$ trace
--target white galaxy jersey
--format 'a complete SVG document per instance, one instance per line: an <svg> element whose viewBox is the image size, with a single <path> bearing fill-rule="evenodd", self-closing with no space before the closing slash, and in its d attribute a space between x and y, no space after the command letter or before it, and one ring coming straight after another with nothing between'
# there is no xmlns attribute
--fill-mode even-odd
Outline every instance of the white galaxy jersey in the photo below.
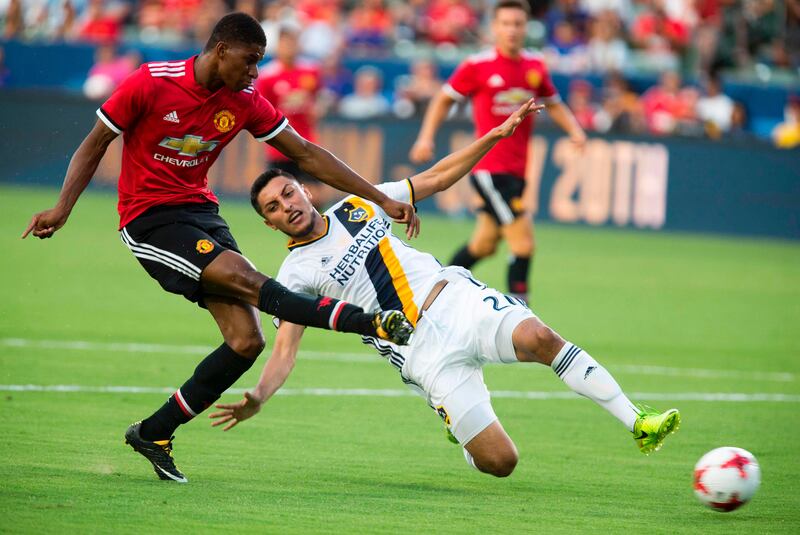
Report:
<svg viewBox="0 0 800 535"><path fill-rule="evenodd" d="M276 279L290 290L315 296L324 295L343 300L361 307L366 311L394 309L402 310L415 326L419 316L419 311L441 269L440 263L431 255L412 248L391 233L391 218L376 204L356 196L349 196L329 209L323 215L327 225L326 233L317 239L305 242L288 242L290 252L282 264ZM380 184L376 187L393 199L414 205L414 192L410 180Z"/></svg>

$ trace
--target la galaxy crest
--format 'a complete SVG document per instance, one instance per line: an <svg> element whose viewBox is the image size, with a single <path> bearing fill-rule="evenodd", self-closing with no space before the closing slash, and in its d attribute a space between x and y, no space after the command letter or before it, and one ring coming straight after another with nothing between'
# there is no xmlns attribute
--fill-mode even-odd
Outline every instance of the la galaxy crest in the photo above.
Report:
<svg viewBox="0 0 800 535"><path fill-rule="evenodd" d="M358 223L368 220L369 215L366 209L362 207L355 207L355 206L349 209L345 208L345 211L348 215L347 221L353 223Z"/></svg>

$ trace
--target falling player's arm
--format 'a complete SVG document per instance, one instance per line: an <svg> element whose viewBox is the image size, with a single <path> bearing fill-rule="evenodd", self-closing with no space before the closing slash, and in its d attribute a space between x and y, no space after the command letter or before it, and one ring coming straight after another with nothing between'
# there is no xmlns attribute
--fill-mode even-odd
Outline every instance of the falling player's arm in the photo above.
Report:
<svg viewBox="0 0 800 535"><path fill-rule="evenodd" d="M51 209L40 212L34 215L21 237L24 238L30 233L39 238L49 238L65 224L76 202L91 180L97 168L109 145L118 135L99 119L80 145L71 158L62 188L56 205Z"/></svg>
<svg viewBox="0 0 800 535"><path fill-rule="evenodd" d="M279 390L293 369L300 343L305 327L281 320L271 355L263 369L257 386L250 392L245 392L243 399L236 403L228 404L217 404L218 411L210 414L209 418L215 419L211 426L217 426L226 424L222 431L229 430L240 422L257 414L260 410L262 405Z"/></svg>
<svg viewBox="0 0 800 535"><path fill-rule="evenodd" d="M433 158L435 143L434 141L436 133L448 114L452 106L456 101L445 90L440 89L428 106L417 138L409 154L410 160L414 163L422 163L428 161Z"/></svg>
<svg viewBox="0 0 800 535"><path fill-rule="evenodd" d="M268 141L282 153L296 162L302 170L335 188L375 202L391 217L397 221L407 225L407 236L411 238L419 233L419 222L412 207L408 204L395 201L377 189L342 161L325 149L305 139L296 132L291 126L287 126L277 135Z"/></svg>
<svg viewBox="0 0 800 535"><path fill-rule="evenodd" d="M464 148L453 153L444 158L427 170L410 178L414 191L415 199L420 200L447 189L467 174L480 159L500 140L513 134L518 125L531 113L538 112L546 106L535 104L534 99L530 99L511 115L504 122Z"/></svg>

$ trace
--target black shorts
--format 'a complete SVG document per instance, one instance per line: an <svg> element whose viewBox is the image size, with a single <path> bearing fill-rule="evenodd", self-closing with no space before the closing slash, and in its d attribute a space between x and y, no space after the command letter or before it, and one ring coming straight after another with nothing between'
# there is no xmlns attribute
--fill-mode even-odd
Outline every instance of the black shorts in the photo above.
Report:
<svg viewBox="0 0 800 535"><path fill-rule="evenodd" d="M145 269L166 291L182 295L187 299L203 306L203 293L200 281L201 272L223 251L230 250L241 253L224 219L219 215L218 205L208 202L199 204L161 205L149 209L126 225L121 232L121 239Z"/></svg>
<svg viewBox="0 0 800 535"><path fill-rule="evenodd" d="M294 160L283 160L279 161L270 162L270 167L276 168L289 173L292 175L302 184L308 185L321 184L321 182L316 178L302 170Z"/></svg>
<svg viewBox="0 0 800 535"><path fill-rule="evenodd" d="M501 226L508 225L523 213L521 196L525 185L525 179L509 174L492 174L487 171L477 171L470 176L470 182L483 200L483 205L480 210L489 214Z"/></svg>

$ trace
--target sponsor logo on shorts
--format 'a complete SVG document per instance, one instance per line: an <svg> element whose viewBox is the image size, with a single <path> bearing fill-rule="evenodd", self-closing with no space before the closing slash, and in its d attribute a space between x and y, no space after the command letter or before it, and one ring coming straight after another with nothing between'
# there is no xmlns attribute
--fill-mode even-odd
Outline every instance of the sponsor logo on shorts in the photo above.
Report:
<svg viewBox="0 0 800 535"><path fill-rule="evenodd" d="M206 254L210 252L214 249L214 244L210 241L206 239L202 239L197 241L196 246L196 250L201 254Z"/></svg>
<svg viewBox="0 0 800 535"><path fill-rule="evenodd" d="M219 132L225 133L229 131L234 127L235 123L235 117L233 113L226 109L222 110L215 114L213 121L214 125Z"/></svg>

